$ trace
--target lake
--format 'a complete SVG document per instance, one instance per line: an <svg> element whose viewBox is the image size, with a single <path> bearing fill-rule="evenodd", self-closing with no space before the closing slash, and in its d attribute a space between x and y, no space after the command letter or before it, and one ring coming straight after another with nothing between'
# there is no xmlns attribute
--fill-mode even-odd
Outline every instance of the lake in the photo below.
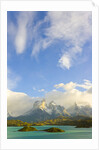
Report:
<svg viewBox="0 0 99 150"><path fill-rule="evenodd" d="M47 129L53 127L59 128L65 130L65 132L61 132L53 133L42 131L38 131L22 132L17 131L23 127L7 127L7 138L10 139L92 139L92 128L75 128L75 126L59 126L55 125L51 126L47 125L45 126L34 126L36 129L41 130Z"/></svg>

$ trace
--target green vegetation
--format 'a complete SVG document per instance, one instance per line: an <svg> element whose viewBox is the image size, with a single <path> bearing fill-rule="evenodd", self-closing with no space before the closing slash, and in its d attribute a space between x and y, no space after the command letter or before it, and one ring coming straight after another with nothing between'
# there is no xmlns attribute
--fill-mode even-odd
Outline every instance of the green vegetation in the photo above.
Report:
<svg viewBox="0 0 99 150"><path fill-rule="evenodd" d="M64 130L57 128L53 127L48 129L42 130L39 131L53 132L66 132ZM38 131L36 128L32 127L24 127L18 130L19 131L23 132L34 131Z"/></svg>
<svg viewBox="0 0 99 150"><path fill-rule="evenodd" d="M79 120L77 123L76 128L88 128L92 127L92 120Z"/></svg>
<svg viewBox="0 0 99 150"><path fill-rule="evenodd" d="M58 117L54 119L44 121L33 123L33 126L42 125L64 125L66 121L67 123L71 121L71 119L67 117L61 116Z"/></svg>
<svg viewBox="0 0 99 150"><path fill-rule="evenodd" d="M73 118L72 117L70 118L62 116L60 116L55 119L43 121L35 123L33 123L33 126L42 125L67 125L76 126L76 128L82 128L80 127L84 128L87 128L92 127L92 118L83 116L77 116Z"/></svg>
<svg viewBox="0 0 99 150"><path fill-rule="evenodd" d="M50 132L66 132L64 130L57 128L53 127L48 129L43 130L43 131Z"/></svg>
<svg viewBox="0 0 99 150"><path fill-rule="evenodd" d="M27 127L29 126L25 127L21 128L23 129L17 130L22 132L33 131L39 131L37 129L33 127Z"/></svg>
<svg viewBox="0 0 99 150"><path fill-rule="evenodd" d="M18 120L7 120L7 126L32 126L32 123L29 123Z"/></svg>
<svg viewBox="0 0 99 150"><path fill-rule="evenodd" d="M76 126L76 128L87 128L92 127L92 118L83 116L70 117L72 118L68 117L60 116L55 119L48 120L39 122L29 123L18 120L8 120L7 122L7 126L36 126L51 125L67 125Z"/></svg>
<svg viewBox="0 0 99 150"><path fill-rule="evenodd" d="M46 125L44 123L40 122L35 122L37 123L32 123L32 126L41 126Z"/></svg>

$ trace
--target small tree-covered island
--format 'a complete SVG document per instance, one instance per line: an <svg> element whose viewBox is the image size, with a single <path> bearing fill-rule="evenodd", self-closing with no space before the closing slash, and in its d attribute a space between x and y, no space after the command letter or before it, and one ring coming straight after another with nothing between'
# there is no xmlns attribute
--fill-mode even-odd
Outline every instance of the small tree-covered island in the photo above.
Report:
<svg viewBox="0 0 99 150"><path fill-rule="evenodd" d="M39 131L37 129L33 127L30 127L26 126L28 127L23 127L23 128L18 130L18 131L23 132L35 131Z"/></svg>
<svg viewBox="0 0 99 150"><path fill-rule="evenodd" d="M36 128L32 127L23 127L23 128L18 130L18 131L23 132L36 131L38 131ZM63 132L65 131L58 128L53 127L48 129L43 130L39 130L41 131L52 132Z"/></svg>

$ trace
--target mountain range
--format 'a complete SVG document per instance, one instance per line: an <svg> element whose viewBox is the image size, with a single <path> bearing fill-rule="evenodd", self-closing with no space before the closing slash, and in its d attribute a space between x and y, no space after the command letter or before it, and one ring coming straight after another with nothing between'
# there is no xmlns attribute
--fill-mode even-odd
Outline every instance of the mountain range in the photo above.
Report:
<svg viewBox="0 0 99 150"><path fill-rule="evenodd" d="M92 115L92 108L89 106L79 106L75 103L74 105L70 107L66 110L64 106L58 105L53 101L51 101L48 105L45 100L41 100L43 101L35 101L33 105L33 108L29 111L23 115L22 115L15 117L8 113L7 116L8 116L7 119L10 120L20 120L26 122L37 122L46 120L53 119L59 116L71 117L80 116L86 116L91 117Z"/></svg>

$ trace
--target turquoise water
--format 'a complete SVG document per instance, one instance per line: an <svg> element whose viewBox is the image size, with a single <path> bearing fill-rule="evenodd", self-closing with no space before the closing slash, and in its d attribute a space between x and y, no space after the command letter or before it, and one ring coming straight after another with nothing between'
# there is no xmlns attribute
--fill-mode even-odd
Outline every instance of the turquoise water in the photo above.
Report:
<svg viewBox="0 0 99 150"><path fill-rule="evenodd" d="M43 131L38 131L22 132L17 131L23 127L7 127L7 138L10 139L91 139L92 137L92 128L76 128L73 126L35 126L35 128L39 129L37 130L42 130L47 129L53 127L57 127L61 129L65 130L65 132L56 133L52 133Z"/></svg>

